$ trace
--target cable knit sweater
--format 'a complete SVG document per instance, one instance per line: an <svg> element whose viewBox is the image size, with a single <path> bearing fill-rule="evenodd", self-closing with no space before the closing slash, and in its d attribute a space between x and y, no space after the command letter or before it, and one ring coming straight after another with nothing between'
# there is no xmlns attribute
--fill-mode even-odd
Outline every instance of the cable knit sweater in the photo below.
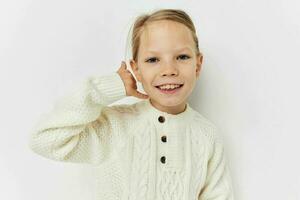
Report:
<svg viewBox="0 0 300 200"><path fill-rule="evenodd" d="M140 101L134 104L108 105L126 96L125 86L120 76L116 72L111 74L102 76L91 76L83 81L71 92L58 99L53 108L50 112L42 114L37 123L32 129L29 139L29 147L34 152L44 157L58 161L90 164L95 167L97 188L96 193L96 200L233 200L234 196L230 173L226 160L223 144L218 135L216 126L194 109L187 103L184 112L175 115L163 112L153 107L149 99Z"/></svg>

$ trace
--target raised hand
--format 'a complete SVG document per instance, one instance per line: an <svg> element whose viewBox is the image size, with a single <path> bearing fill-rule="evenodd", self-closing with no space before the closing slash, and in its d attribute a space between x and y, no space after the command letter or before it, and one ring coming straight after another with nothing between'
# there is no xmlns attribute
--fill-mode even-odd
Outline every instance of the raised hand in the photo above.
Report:
<svg viewBox="0 0 300 200"><path fill-rule="evenodd" d="M133 96L142 99L148 99L149 97L149 96L138 91L137 88L136 80L135 79L131 72L127 69L126 63L123 61L122 60L121 66L118 70L117 72L120 76L125 86L126 90L126 95L129 96Z"/></svg>

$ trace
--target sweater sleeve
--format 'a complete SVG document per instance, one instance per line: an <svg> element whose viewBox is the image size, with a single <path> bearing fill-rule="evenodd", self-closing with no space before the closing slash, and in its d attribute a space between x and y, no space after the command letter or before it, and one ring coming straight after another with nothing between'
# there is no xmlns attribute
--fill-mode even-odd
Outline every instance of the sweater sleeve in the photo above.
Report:
<svg viewBox="0 0 300 200"><path fill-rule="evenodd" d="M51 111L47 113L42 114L38 121L33 127L29 136L29 148L34 152L42 156L53 160L78 163L89 163L94 164L99 163L112 154L113 148L116 138L113 127L116 123L113 117L109 115L106 108L111 108L108 105L126 96L126 92L124 84L119 74L116 71L115 73L103 76L91 76L80 82L79 87L74 87L69 93L65 94L56 101Z"/></svg>
<svg viewBox="0 0 300 200"><path fill-rule="evenodd" d="M206 178L204 186L201 190L197 200L234 200L233 187L229 169L226 163L226 158L224 150L224 145L220 138L216 135L213 142L212 148L212 152L211 156L208 161Z"/></svg>

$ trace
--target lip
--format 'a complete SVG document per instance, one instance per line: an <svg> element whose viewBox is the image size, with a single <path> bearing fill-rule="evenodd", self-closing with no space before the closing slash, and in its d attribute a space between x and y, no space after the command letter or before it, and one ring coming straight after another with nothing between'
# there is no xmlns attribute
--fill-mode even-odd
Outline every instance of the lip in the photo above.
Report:
<svg viewBox="0 0 300 200"><path fill-rule="evenodd" d="M173 90L167 91L169 90L162 90L157 86L154 87L161 93L164 94L172 94L177 93L183 88L184 84L180 84L181 86Z"/></svg>

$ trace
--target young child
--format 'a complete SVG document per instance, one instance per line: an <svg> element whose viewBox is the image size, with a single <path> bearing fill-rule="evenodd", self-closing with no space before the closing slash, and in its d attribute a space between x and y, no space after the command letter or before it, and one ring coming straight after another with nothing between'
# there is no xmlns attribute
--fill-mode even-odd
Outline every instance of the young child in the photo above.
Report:
<svg viewBox="0 0 300 200"><path fill-rule="evenodd" d="M35 153L50 159L66 162L94 164L96 171L97 189L96 193L97 200L234 200L230 171L226 163L226 158L224 148L215 125L191 107L187 101L199 77L203 56L199 51L198 42L194 25L191 19L183 10L173 9L161 9L150 14L139 16L134 23L132 35L132 58L130 64L137 81L141 82L147 95L137 91L136 81L132 73L128 69L124 61L117 72L103 76L90 76L75 90L57 101L52 111L42 116L34 128L30 137L29 146ZM132 96L142 99L135 104L108 105L127 96Z"/></svg>

